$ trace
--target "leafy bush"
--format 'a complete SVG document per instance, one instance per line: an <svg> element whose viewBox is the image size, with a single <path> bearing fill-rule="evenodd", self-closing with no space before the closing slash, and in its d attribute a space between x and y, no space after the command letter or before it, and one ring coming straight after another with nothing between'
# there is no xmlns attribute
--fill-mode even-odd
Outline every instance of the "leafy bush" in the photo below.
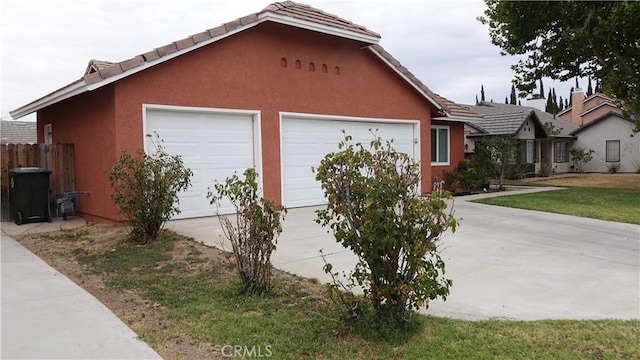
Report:
<svg viewBox="0 0 640 360"><path fill-rule="evenodd" d="M243 283L243 290L246 294L255 295L260 295L269 291L271 286L271 274L272 266L270 260L272 252L276 247L277 239L282 231L282 224L286 210L259 196L257 181L258 175L254 168L249 168L244 171L244 181L236 175L226 179L225 183L215 183L216 195L209 191L208 196L210 203L220 207L223 198L227 198L233 205L236 211L234 223L229 217L223 216L218 217L225 235L231 244L236 266Z"/></svg>
<svg viewBox="0 0 640 360"><path fill-rule="evenodd" d="M543 177L547 177L552 173L552 169L551 165L548 160L545 160L541 163L540 168L538 174L538 176Z"/></svg>
<svg viewBox="0 0 640 360"><path fill-rule="evenodd" d="M580 147L575 147L570 150L570 155L572 159L575 171L580 173L584 173L584 165L593 159L593 154L595 151L590 149L590 150L585 149Z"/></svg>
<svg viewBox="0 0 640 360"><path fill-rule="evenodd" d="M621 164L619 163L612 163L607 165L608 172L612 174L616 173L620 170L621 166Z"/></svg>
<svg viewBox="0 0 640 360"><path fill-rule="evenodd" d="M350 274L351 282L363 288L369 307L358 304L355 309L349 310L355 317L372 309L377 319L409 319L413 310L428 305L428 301L440 297L446 299L452 281L443 277L445 265L438 253L436 243L447 229L455 230L457 224L445 200L451 197L447 192L442 196L435 192L425 199L417 192L420 179L419 164L412 160L408 154L396 152L388 141L384 146L378 137L366 148L361 143L351 144L352 137L345 134L345 139L339 143L339 151L327 154L315 171L328 202L326 209L316 211L318 224L332 228L336 241L354 252L358 259L356 267ZM331 264L325 264L325 271L331 274Z"/></svg>
<svg viewBox="0 0 640 360"><path fill-rule="evenodd" d="M157 134L152 142L154 149L149 155L138 149L134 157L124 150L117 163L108 173L111 186L114 190L112 197L115 204L119 209L119 213L126 219L125 221L130 228L129 235L137 243L146 244L156 239L165 222L180 211L178 207L179 201L177 194L190 186L190 179L193 174L191 170L185 167L180 156L166 153Z"/></svg>
<svg viewBox="0 0 640 360"><path fill-rule="evenodd" d="M475 191L480 189L489 182L490 175L483 163L474 159L465 159L459 163L453 172L445 172L445 181L447 185L458 184L466 191Z"/></svg>

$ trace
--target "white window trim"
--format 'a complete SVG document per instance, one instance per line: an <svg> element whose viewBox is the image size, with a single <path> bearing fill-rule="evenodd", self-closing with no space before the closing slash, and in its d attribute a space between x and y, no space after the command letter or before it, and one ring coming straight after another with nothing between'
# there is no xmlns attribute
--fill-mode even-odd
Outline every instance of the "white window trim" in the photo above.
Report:
<svg viewBox="0 0 640 360"><path fill-rule="evenodd" d="M432 160L431 165L434 166L448 166L450 165L451 157L451 135L450 126L442 125L432 125L430 130L429 139L431 139L431 130L436 129L446 129L447 131L447 162L437 162L439 161L433 162ZM430 154L430 158L431 156L433 154Z"/></svg>

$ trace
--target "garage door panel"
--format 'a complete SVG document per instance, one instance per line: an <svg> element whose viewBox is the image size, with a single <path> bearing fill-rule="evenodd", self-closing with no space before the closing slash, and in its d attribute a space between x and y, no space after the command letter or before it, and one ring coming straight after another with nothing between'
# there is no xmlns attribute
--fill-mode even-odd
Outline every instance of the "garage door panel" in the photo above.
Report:
<svg viewBox="0 0 640 360"><path fill-rule="evenodd" d="M282 162L282 193L284 205L290 207L308 206L323 204L325 200L319 183L315 179L315 174L311 171L311 167L317 167L324 156L328 153L339 150L337 144L345 138L342 129L353 138L353 142L362 142L366 147L373 139L375 134L385 140L394 139L393 145L396 150L414 155L414 124L409 122L370 122L334 120L323 120L288 117L282 119L281 136Z"/></svg>
<svg viewBox="0 0 640 360"><path fill-rule="evenodd" d="M168 153L181 155L184 164L193 171L192 186L187 190L178 194L180 201L179 207L182 213L174 218L187 218L214 215L216 210L206 197L209 188L213 188L215 181L222 182L228 177L236 173L241 174L246 168L255 166L254 152L253 115L151 109L147 109L146 118L146 131L150 134L157 132L163 141L162 143ZM224 201L221 209L221 213L230 213L234 210L231 203Z"/></svg>

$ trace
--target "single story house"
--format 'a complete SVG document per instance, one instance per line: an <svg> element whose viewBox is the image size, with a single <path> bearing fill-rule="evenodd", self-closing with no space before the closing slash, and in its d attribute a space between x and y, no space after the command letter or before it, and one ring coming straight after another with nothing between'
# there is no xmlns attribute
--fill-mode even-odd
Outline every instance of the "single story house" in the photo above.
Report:
<svg viewBox="0 0 640 360"><path fill-rule="evenodd" d="M74 143L76 158L76 189L90 192L80 204L79 211L91 220L118 221L106 173L116 162L122 152L150 147L145 134L159 133L168 152L179 154L194 173L191 188L180 195L181 218L213 215L215 211L206 200L207 188L236 172L241 173L246 167L255 167L260 175L264 196L288 207L319 205L324 202L321 190L311 170L326 153L335 150L344 130L358 140L371 141L373 130L384 139L393 139L396 149L409 153L421 163L421 192L428 193L432 187L432 179L454 169L464 157L464 122L477 117L474 113L434 93L379 45L380 35L364 27L307 5L288 1L269 5L263 10L120 62L91 61L82 78L10 113L15 119L37 111L38 142Z"/></svg>
<svg viewBox="0 0 640 360"><path fill-rule="evenodd" d="M617 111L612 111L599 117L572 131L571 134L577 138L574 145L586 149L593 150L593 159L584 165L584 170L588 172L605 172L609 170L611 166L620 165L619 172L636 172L640 171L640 134L632 132L635 125L633 121L624 117Z"/></svg>
<svg viewBox="0 0 640 360"><path fill-rule="evenodd" d="M525 174L539 173L542 166L548 166L550 171L558 173L570 172L572 164L569 155L569 149L574 139L570 132L577 128L577 126L534 107L505 104L490 102L481 102L475 105L467 106L470 110L483 116L480 120L466 123L465 128L466 137L465 146L465 151L468 157L472 154L475 148L475 142L487 136L513 136L518 139L520 146L520 158L523 165L523 170Z"/></svg>

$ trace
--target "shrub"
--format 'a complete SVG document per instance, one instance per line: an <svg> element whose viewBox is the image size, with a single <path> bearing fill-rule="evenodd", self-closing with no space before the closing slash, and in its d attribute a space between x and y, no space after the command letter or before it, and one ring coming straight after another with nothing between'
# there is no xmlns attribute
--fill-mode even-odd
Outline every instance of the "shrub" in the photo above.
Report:
<svg viewBox="0 0 640 360"><path fill-rule="evenodd" d="M621 168L621 164L619 163L610 163L612 164L608 164L607 167L609 173L613 174L617 173L620 169Z"/></svg>
<svg viewBox="0 0 640 360"><path fill-rule="evenodd" d="M504 191L504 182L505 178L509 178L513 179L522 177L524 169L520 164L519 142L514 136L487 136L476 143L475 158L477 161L481 161L485 169L491 174L496 174L499 189Z"/></svg>
<svg viewBox="0 0 640 360"><path fill-rule="evenodd" d="M459 163L453 172L445 172L445 181L448 185L457 183L466 191L473 191L481 189L485 184L489 183L490 175L482 163L474 159L465 159Z"/></svg>
<svg viewBox="0 0 640 360"><path fill-rule="evenodd" d="M153 152L146 154L141 149L137 150L134 157L124 150L117 163L108 173L111 186L114 190L112 198L120 213L125 219L126 224L130 227L129 234L134 241L143 245L155 240L167 220L180 212L178 207L179 201L177 194L190 186L191 170L185 167L180 156L168 154L161 145L162 141L156 133L155 138L152 142Z"/></svg>
<svg viewBox="0 0 640 360"><path fill-rule="evenodd" d="M551 164L550 164L548 160L545 160L541 163L540 168L538 174L538 176L543 177L547 177L551 174L552 170Z"/></svg>
<svg viewBox="0 0 640 360"><path fill-rule="evenodd" d="M362 288L369 305L350 310L353 314L365 313L372 309L375 317L381 320L396 319L408 320L413 310L428 305L428 301L439 297L446 299L452 281L443 277L445 265L438 253L436 243L447 229L455 230L457 223L451 212L447 212L447 200L451 195L446 191L442 197L435 191L425 199L417 192L420 179L419 165L406 154L395 151L388 141L384 147L379 137L372 141L370 147L366 148L361 143L351 144L351 136L345 135L345 139L339 143L339 151L327 154L315 171L328 202L326 209L316 210L317 222L333 231L336 241L354 252L358 259L356 267L350 274L350 281ZM331 264L325 264L325 271L331 273Z"/></svg>
<svg viewBox="0 0 640 360"><path fill-rule="evenodd" d="M254 168L249 168L244 171L244 181L235 174L226 179L225 183L215 183L216 194L209 192L207 196L210 200L211 204L215 204L219 209L223 198L227 198L233 205L236 211L234 223L229 217L223 216L218 217L225 235L231 244L236 266L242 281L244 293L251 295L260 295L269 291L271 286L271 273L272 267L270 259L272 252L276 247L277 239L281 233L286 209L274 205L272 201L262 198L259 194L257 182L258 175Z"/></svg>
<svg viewBox="0 0 640 360"><path fill-rule="evenodd" d="M570 150L570 155L572 159L575 171L580 173L584 173L584 167L587 163L593 159L593 154L595 151L590 149L590 150L585 149L580 147L575 147Z"/></svg>

